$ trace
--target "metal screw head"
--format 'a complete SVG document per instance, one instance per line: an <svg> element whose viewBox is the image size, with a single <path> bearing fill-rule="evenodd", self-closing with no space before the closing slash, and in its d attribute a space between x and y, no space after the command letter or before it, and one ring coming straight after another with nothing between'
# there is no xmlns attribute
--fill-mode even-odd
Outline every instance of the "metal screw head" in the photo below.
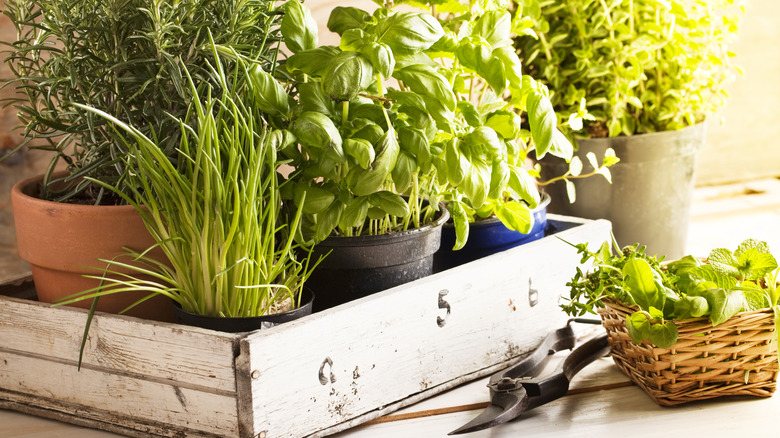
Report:
<svg viewBox="0 0 780 438"><path fill-rule="evenodd" d="M259 370L253 370L251 374L251 378L254 379L258 379L260 377L260 373Z"/></svg>

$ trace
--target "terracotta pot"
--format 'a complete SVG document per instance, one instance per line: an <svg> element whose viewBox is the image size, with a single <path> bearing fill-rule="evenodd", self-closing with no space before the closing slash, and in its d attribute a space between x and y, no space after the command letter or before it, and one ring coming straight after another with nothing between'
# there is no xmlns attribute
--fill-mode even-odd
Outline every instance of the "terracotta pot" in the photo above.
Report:
<svg viewBox="0 0 780 438"><path fill-rule="evenodd" d="M95 268L104 268L106 264L98 262L97 258L110 259L125 252L123 246L142 251L154 244L154 240L146 228L139 213L131 206L102 206L70 204L47 201L38 198L41 176L20 181L12 189L11 195L19 256L31 264L31 270L39 301L50 303L60 298L95 287L100 281L83 277L84 274L101 274ZM125 314L154 320L173 321L172 305L167 297L159 296L133 308ZM98 311L117 313L144 295L140 293L119 293L99 298ZM75 307L89 308L92 303L91 299L73 303ZM155 256L159 258L165 258L160 250Z"/></svg>

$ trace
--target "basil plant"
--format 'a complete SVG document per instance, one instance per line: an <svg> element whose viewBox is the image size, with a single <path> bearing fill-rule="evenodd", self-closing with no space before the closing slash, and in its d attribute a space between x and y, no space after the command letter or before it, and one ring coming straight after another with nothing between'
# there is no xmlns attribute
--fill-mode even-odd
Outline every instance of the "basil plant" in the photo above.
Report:
<svg viewBox="0 0 780 438"><path fill-rule="evenodd" d="M521 72L520 61L510 39L517 21L502 2L484 1L466 5L454 0L437 3L439 13L399 11L381 5L372 13L353 7L334 8L326 26L341 37L338 46L318 46L317 29L309 11L295 0L283 4L282 32L290 55L284 63L287 76L282 81L258 70L255 78L260 85L257 101L280 129L281 152L294 164L287 197L297 203L305 197L303 239L319 241L334 233L341 235L375 234L416 227L433 218L440 202L446 204L458 233L457 249L466 243L469 220L494 214L512 229L528 232L532 222L531 210L541 201L534 182L538 174L524 165L527 153L533 149L539 157L549 153L569 160L574 152L571 144L556 127L557 121L546 88Z"/></svg>

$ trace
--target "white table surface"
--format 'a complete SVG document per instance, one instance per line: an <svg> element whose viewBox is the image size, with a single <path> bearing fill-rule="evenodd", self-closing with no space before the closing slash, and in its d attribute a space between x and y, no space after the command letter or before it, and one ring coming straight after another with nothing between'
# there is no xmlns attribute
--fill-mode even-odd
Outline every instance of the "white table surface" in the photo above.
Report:
<svg viewBox="0 0 780 438"><path fill-rule="evenodd" d="M560 399L530 411L514 422L461 436L472 438L563 437L613 436L650 437L668 436L685 437L749 437L753 438L777 436L780 426L780 397L776 395L770 398L730 397L693 403L672 407L659 407L641 389L631 384L610 359L605 357L588 366L575 377L569 394ZM366 438L446 437L447 433L466 423L479 413L472 405L482 405L489 399L485 378L451 390L364 425L359 426L331 436L335 438ZM113 438L119 436L111 433L88 429L7 410L0 410L0 437L7 438Z"/></svg>

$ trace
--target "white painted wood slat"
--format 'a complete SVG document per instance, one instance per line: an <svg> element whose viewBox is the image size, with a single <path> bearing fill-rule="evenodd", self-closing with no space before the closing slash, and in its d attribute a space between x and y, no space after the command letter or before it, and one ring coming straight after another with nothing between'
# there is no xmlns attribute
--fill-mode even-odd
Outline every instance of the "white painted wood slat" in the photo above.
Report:
<svg viewBox="0 0 780 438"><path fill-rule="evenodd" d="M171 380L182 384L206 387L219 391L235 392L235 380L233 368L233 353L236 336L228 334L168 323L149 321L126 316L97 313L93 320L85 350L84 364L117 373L144 376L151 379ZM87 317L87 310L68 307L55 307L33 301L9 298L0 296L0 340L0 351L6 350L28 352L57 361L76 363Z"/></svg>

